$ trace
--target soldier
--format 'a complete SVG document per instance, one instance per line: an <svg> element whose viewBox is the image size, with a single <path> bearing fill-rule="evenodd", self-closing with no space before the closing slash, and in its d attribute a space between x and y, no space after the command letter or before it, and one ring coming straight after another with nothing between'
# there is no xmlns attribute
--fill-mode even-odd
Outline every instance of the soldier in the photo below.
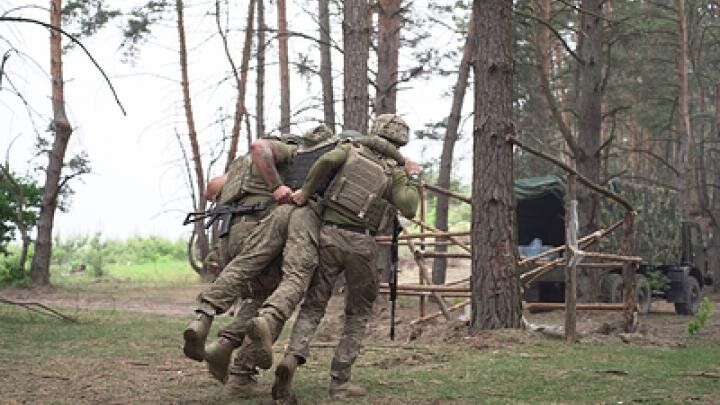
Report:
<svg viewBox="0 0 720 405"><path fill-rule="evenodd" d="M277 203L287 202L291 189L282 183L280 173L285 174L289 170L297 152L297 146L271 139L261 139L253 143L250 156L239 159L242 163L233 165L226 176L220 196L220 203L227 204L235 203L259 207L258 212L251 215L235 216L227 243L218 251L226 263L240 251L241 246L251 240L252 230L256 228L258 221L267 221L271 216L275 220L289 215L289 205L277 206ZM185 346L184 351L187 356L198 361L207 360L207 354L204 347L205 340L209 331L213 316L225 312L237 299L239 295L227 291L227 267L209 290L200 294L198 298L199 304L196 310L197 317L184 331ZM280 278L280 258L269 262L258 276L245 282L244 293L240 295L245 301L236 314L239 325L245 325L249 319L255 315L260 305L276 287ZM233 377L229 382L230 387L243 393L252 394L256 386L254 376L256 372L254 364L246 358L238 356L233 366ZM311 131L308 136L300 140L306 145L316 143L332 135L327 127ZM236 345L240 345L245 334L245 330L238 330L234 335ZM212 193L212 187L217 186L212 182L209 186L208 194Z"/></svg>
<svg viewBox="0 0 720 405"><path fill-rule="evenodd" d="M403 159L396 148L408 143L408 127L402 119L392 114L382 114L373 123L370 136L348 144L342 144L320 158L312 168L302 188L293 194L293 200L301 206L317 187L318 182L333 170L338 170L324 196L323 224L319 238L319 266L312 279L294 326L284 358L277 368L272 392L273 398L280 400L289 398L292 378L298 364L304 364L308 355L310 340L323 316L336 278L343 271L346 277L344 329L331 364L329 393L332 399L367 395L363 388L350 382L352 365L357 357L368 318L378 291L376 265L376 246L373 235L389 221L393 220L398 208L405 217L413 217L419 202L419 165ZM405 170L399 167L405 163Z"/></svg>
<svg viewBox="0 0 720 405"><path fill-rule="evenodd" d="M261 368L269 369L272 365L272 342L277 339L285 322L290 316L306 291L313 272L317 266L317 239L320 227L319 208L316 201L312 201L306 207L284 206L279 208L258 226L248 238L242 249L228 267L232 267L232 287L235 294L242 294L244 286L262 274L266 265L282 255L283 260L281 281L273 293L265 300L258 312L264 316L256 319L257 323L242 323L238 318L220 333L222 337L208 346L206 359L213 375L220 380L224 379L230 357L242 333L247 333L257 345L253 348L241 349L239 356L250 359ZM318 158L334 148L337 143L337 138L310 148L299 150L295 159L285 180L286 185L297 188L302 185L307 173ZM318 189L322 191L329 181L329 175L327 181L319 185ZM340 136L353 136L353 133L345 133Z"/></svg>

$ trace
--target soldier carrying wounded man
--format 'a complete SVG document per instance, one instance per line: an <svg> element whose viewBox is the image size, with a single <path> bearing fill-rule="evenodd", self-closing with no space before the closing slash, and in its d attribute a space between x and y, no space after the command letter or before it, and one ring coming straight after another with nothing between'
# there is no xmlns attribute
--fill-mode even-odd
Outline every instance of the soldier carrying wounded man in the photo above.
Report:
<svg viewBox="0 0 720 405"><path fill-rule="evenodd" d="M252 343L238 351L250 360L246 363L269 369L272 364L272 342L278 338L283 326L307 291L285 358L277 368L273 394L274 399L289 398L291 379L297 365L305 363L311 339L324 313L336 277L343 271L347 280L344 330L331 366L330 396L337 397L365 395L362 388L350 383L350 369L359 351L366 324L378 289L374 234L394 220L398 208L405 216L413 217L419 201L418 165L402 157L396 148L407 144L409 130L403 119L386 113L375 120L370 135L337 144L332 150L303 159L297 154L290 170L283 177L276 166L278 152L269 147L263 156L253 153L253 160L269 190L283 190L276 200L291 198L296 205L280 206L264 219L243 241L242 248L210 288L199 296L198 318L185 331L186 345L202 351L212 375L224 382L232 351L241 344L244 335L250 336ZM277 287L261 305L256 317L243 324L239 317L220 334L219 340L200 350L213 315L226 311L236 298L253 296L254 282L282 255L282 277ZM255 391L250 380L246 379L248 391ZM289 197L284 186L296 190Z"/></svg>

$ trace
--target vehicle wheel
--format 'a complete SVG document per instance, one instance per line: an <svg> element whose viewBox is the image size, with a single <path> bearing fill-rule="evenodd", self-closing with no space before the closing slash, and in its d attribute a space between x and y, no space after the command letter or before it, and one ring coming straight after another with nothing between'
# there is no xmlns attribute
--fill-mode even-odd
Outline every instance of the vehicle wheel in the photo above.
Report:
<svg viewBox="0 0 720 405"><path fill-rule="evenodd" d="M636 303L638 304L640 313L645 314L649 313L651 304L652 295L649 282L644 275L636 275ZM605 289L608 302L613 303L623 303L624 301L623 295L624 285L622 275L613 273L606 276L605 281Z"/></svg>
<svg viewBox="0 0 720 405"><path fill-rule="evenodd" d="M605 288L606 294L607 299L609 303L619 303L623 302L623 280L621 275L613 273L614 274L608 274L604 279Z"/></svg>
<svg viewBox="0 0 720 405"><path fill-rule="evenodd" d="M697 279L692 276L688 276L687 282L684 286L684 294L686 299L684 303L675 303L675 313L683 315L694 315L699 309L701 293L700 285Z"/></svg>
<svg viewBox="0 0 720 405"><path fill-rule="evenodd" d="M647 314L650 312L652 297L652 292L649 281L647 279L644 275L637 275L636 280L636 301L639 307L640 314Z"/></svg>

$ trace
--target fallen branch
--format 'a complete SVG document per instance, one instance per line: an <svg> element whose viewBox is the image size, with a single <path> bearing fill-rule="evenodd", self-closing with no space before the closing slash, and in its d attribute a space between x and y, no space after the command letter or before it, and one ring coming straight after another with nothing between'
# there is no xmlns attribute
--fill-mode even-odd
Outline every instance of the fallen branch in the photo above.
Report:
<svg viewBox="0 0 720 405"><path fill-rule="evenodd" d="M9 305L20 306L30 311L38 313L44 315L57 318L68 322L77 323L78 321L76 318L65 315L43 304L36 302L19 302L0 297L0 302Z"/></svg>

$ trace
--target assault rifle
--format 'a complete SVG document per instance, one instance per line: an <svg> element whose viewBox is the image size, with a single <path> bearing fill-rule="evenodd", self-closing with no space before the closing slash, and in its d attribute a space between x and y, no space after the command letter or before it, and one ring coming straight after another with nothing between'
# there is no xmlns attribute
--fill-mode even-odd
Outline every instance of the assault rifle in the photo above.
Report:
<svg viewBox="0 0 720 405"><path fill-rule="evenodd" d="M229 205L215 205L212 209L201 212L189 212L182 224L186 225L210 218L203 226L207 229L211 227L215 221L220 220L219 238L223 238L229 233L232 219L235 214L250 214L264 210L267 204L261 203L257 203L250 205L237 204Z"/></svg>
<svg viewBox="0 0 720 405"><path fill-rule="evenodd" d="M398 241L402 228L396 215L393 222L391 245L390 284L390 299L391 303L390 322L390 339L394 341L395 335L395 312L397 295L398 273Z"/></svg>

